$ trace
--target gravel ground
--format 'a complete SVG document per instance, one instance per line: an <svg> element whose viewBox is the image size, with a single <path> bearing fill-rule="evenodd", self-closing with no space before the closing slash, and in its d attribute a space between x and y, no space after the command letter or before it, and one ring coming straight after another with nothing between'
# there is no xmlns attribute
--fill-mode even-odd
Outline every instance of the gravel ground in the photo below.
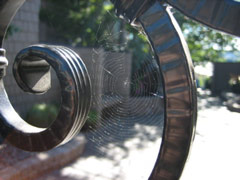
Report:
<svg viewBox="0 0 240 180"><path fill-rule="evenodd" d="M195 139L190 156L182 177L181 180L239 180L240 178L239 168L240 162L240 118L240 113L234 112L229 111L224 104L219 98L209 96L210 92L200 92L199 101L199 111L198 116L197 131Z"/></svg>
<svg viewBox="0 0 240 180"><path fill-rule="evenodd" d="M69 142L63 145L46 152L38 153L30 153L19 150L15 148L10 145L2 144L0 154L1 152L1 157L0 180L32 180L40 177L54 170L58 169L80 157L83 152L85 147L86 141L85 137L80 134Z"/></svg>
<svg viewBox="0 0 240 180"><path fill-rule="evenodd" d="M9 166L11 166L20 161L22 161L28 158L30 158L36 155L38 153L31 153L20 150L16 148L9 144L4 143L0 145L0 170L1 170Z"/></svg>
<svg viewBox="0 0 240 180"><path fill-rule="evenodd" d="M224 180L228 179L233 180L239 180L240 178L239 168L240 160L240 145L239 141L240 135L240 113L230 112L219 98L210 96L208 92L199 92L199 106L197 132L190 156L183 174L181 180ZM40 179L58 180L62 179L71 180L76 180L87 179L88 176L91 180L93 176L81 170L88 170L89 167L86 162L95 162L96 164L95 168L98 175L104 175L104 169L103 165L105 164L107 169L111 168L110 164L101 157L94 157L92 156L86 161L80 158L72 164L46 175ZM19 150L7 144L0 144L0 170L15 163L25 159L30 158L36 155L36 153L30 153ZM144 128L150 133L154 133L153 129L146 127L135 127L140 129ZM128 144L137 140L135 139L130 139ZM112 180L109 176L101 179ZM153 141L147 145L149 146L153 146ZM146 157L143 151L139 153L142 153L142 157ZM159 144L160 139L155 139ZM104 163L99 164L96 162L100 161ZM131 180L136 179L132 176ZM114 173L118 173L117 169ZM117 178L120 179L125 176ZM135 155L131 155L132 158Z"/></svg>
<svg viewBox="0 0 240 180"><path fill-rule="evenodd" d="M239 141L240 135L240 113L230 112L219 98L210 96L210 92L204 91L206 92L199 92L198 104L199 108L198 115L197 132L190 156L185 169L181 178L181 180L224 180L228 179L235 180L240 180L239 166L240 162L240 145ZM83 159L79 158L75 163L53 172L43 177L41 180L58 180L63 179L67 180L100 179L109 180L122 179L129 179L124 177L123 173L118 178L104 177L106 170L108 173L111 169L107 160L104 167L104 163L99 163L106 161L103 159L99 159L92 157L89 159ZM139 175L141 171L132 171L132 173L138 176L130 176L132 180L139 180L138 174ZM95 167L97 176L92 176L87 169ZM87 165L89 161L94 161L96 166L92 167ZM146 159L146 155L142 154L142 159ZM153 165L147 163L146 161L145 167Z"/></svg>
<svg viewBox="0 0 240 180"><path fill-rule="evenodd" d="M46 175L38 180L108 180L123 180L127 179L136 180L143 180L147 179L152 170L156 160L161 142L162 130L157 126L135 123L133 124L130 123L132 119L125 119L129 121L128 127L129 133L123 136L120 129L109 134L109 138L103 136L103 140L100 133L98 138L94 132L86 135L88 142L85 148L84 154L74 162L58 170ZM135 117L135 122L140 122L142 118ZM102 141L107 141L112 139L112 141L102 144ZM104 128L103 130L98 130L98 132L104 132ZM93 143L92 139L97 139Z"/></svg>

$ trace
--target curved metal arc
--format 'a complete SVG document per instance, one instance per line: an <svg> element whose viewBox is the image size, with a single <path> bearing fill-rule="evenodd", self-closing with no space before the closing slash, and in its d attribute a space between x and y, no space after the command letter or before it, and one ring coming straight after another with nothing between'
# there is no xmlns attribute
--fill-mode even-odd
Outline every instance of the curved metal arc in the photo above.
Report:
<svg viewBox="0 0 240 180"><path fill-rule="evenodd" d="M237 2L233 0L190 0L186 2L185 0L165 0L166 2L183 13L184 14L189 17L214 29L216 29L236 36L240 36L240 28L239 30L240 24L239 18L240 16L240 2Z"/></svg>
<svg viewBox="0 0 240 180"><path fill-rule="evenodd" d="M14 122L10 122L6 124L7 127L10 123L14 128L10 132L9 130L9 134L6 138L6 141L7 140L19 148L31 151L42 151L47 150L54 147L62 142L62 139L64 139L70 129L74 119L69 111L69 110L65 109L61 109L58 116L56 121L48 128L38 132L34 133L32 129L32 127L27 127L24 131L24 127L20 127L20 131L16 129L17 125L20 121L24 122L19 118L21 117L15 117ZM70 110L71 107L74 111L74 107L71 101L75 98L68 95L72 95L67 92L64 92L68 89L68 85L65 87L63 87L63 92L61 93L65 95L65 98L63 100L63 106L67 106ZM21 58L17 60L16 64L17 64L22 60L20 59L28 56L29 51L23 51L24 55L19 55ZM38 145L37 141L33 141L39 138L46 144L42 147ZM31 54L37 56L37 53L40 53L40 55L43 55L43 51L39 51L39 49L35 49L35 51L30 53L33 53ZM67 82L69 79L68 77L64 78L62 75L61 79ZM3 110L4 112L10 110L10 105L11 107L10 101L8 105L9 106L7 109ZM10 121L8 116L4 116L6 122ZM11 109L11 113L8 114L13 114L15 111L12 107ZM60 66L56 64L54 67L59 68ZM59 71L59 72L60 77L63 72ZM65 118L69 120L70 121L66 122ZM25 130L30 130L30 132L29 132ZM18 136L20 140L17 139ZM51 59L51 57L47 58ZM63 85L62 82L61 85ZM58 122L61 121L61 123ZM49 50L44 50L47 51ZM7 98L6 96L5 99Z"/></svg>
<svg viewBox="0 0 240 180"><path fill-rule="evenodd" d="M63 51L67 53L69 57L69 62L71 58L71 61L76 64L76 69L78 70L77 75L78 73L78 79L80 88L79 91L79 97L78 101L80 102L79 108L80 107L78 118L80 118L77 122L76 120L75 128L72 129L72 135L69 136L69 139L73 138L80 130L80 128L78 128L83 126L87 118L88 112L90 111L92 96L91 97L92 87L91 82L89 78L90 77L88 73L87 69L85 65L81 59L78 54L77 54L72 50L65 47L60 47L64 50ZM83 118L81 119L85 119L85 121L80 120L82 115ZM85 107L85 111L84 112L82 107ZM84 99L87 98L86 100L81 100ZM83 72L84 73L79 73L79 72Z"/></svg>
<svg viewBox="0 0 240 180"><path fill-rule="evenodd" d="M76 84L76 95L77 93L76 103L78 111L76 113L76 120L71 131L66 139L70 140L73 137L80 131L80 128L78 128L83 126L87 117L88 113L90 109L91 95L91 84L89 78L88 79L89 76L85 66L79 56L70 49L69 49L65 47L58 46L54 49L64 56L68 61L69 62L73 72L75 73L74 77Z"/></svg>
<svg viewBox="0 0 240 180"><path fill-rule="evenodd" d="M159 59L159 63L164 76L166 103L165 101L166 111L166 119L163 145L157 162L152 174L151 179L163 178L167 179L175 179L180 176L184 163L186 160L188 152L194 132L195 114L196 102L194 92L193 76L191 72L191 68L188 65L188 56L181 39L170 16L158 2L153 7L146 12L140 17L140 21L145 29L157 56ZM9 138L20 147L29 150L47 150L50 146L53 147L51 143L56 144L68 136L61 134L60 128L64 128L66 131L67 127L62 127L67 124L62 117L58 116L62 119L56 122L54 127L50 127L47 133L34 134L34 136L29 136L29 134L25 136L21 133L14 131L9 124L4 125L9 131L5 132L11 133ZM71 96L67 87L63 88L62 96L66 99L69 99L70 106L63 106L64 110L61 115L71 113L75 106L72 101L75 97ZM58 76L68 80L65 73L61 72ZM1 102L7 100L6 95L0 95ZM49 139L52 138L52 141L43 142L43 139ZM57 68L60 64L53 64L51 65ZM76 80L73 76L73 74L68 76ZM70 132L73 133L76 131L71 129ZM38 143L42 141L42 145ZM165 34L161 35L161 33L167 33ZM162 19L163 16L166 19Z"/></svg>
<svg viewBox="0 0 240 180"><path fill-rule="evenodd" d="M81 66L81 63L75 63L72 57L81 59L72 53L66 48L63 49L68 52L65 54L61 53L63 48L57 47L40 45L38 46L32 46L21 51L17 56L14 65L14 71L18 81L22 79L18 74L18 68L22 60L27 59L31 59L31 57L44 59L51 65L56 72L58 78L61 86L62 102L60 110L56 120L47 128L36 128L28 124L19 117L11 105L6 94L2 82L0 100L1 106L0 111L1 123L1 127L7 130L4 132L0 132L5 139L17 147L29 151L43 151L51 149L70 140L75 135L76 135L85 122L91 103L91 92L87 91L91 89L91 85L85 66ZM65 57L69 54L69 57ZM38 142L42 142L42 145Z"/></svg>
<svg viewBox="0 0 240 180"><path fill-rule="evenodd" d="M160 69L163 75L165 95L165 123L164 134L160 152L154 169L149 179L161 179L172 180L179 179L186 161L195 131L197 102L196 97L196 90L194 80L193 68L191 64L191 58L186 43L176 22L170 12L165 10L165 8L157 1L152 7L141 16L138 20L142 25L150 41L160 65Z"/></svg>

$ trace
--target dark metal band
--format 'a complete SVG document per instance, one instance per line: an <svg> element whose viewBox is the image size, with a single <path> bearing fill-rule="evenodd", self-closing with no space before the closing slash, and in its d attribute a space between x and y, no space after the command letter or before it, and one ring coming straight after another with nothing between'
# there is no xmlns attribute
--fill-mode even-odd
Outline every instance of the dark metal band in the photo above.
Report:
<svg viewBox="0 0 240 180"><path fill-rule="evenodd" d="M186 0L166 0L167 3L179 10L187 16L206 25L215 29L219 30L238 36L240 36L240 19L239 21L240 13L240 2L237 2L233 0L190 0L186 2Z"/></svg>
<svg viewBox="0 0 240 180"><path fill-rule="evenodd" d="M8 65L8 60L6 58L6 51L4 49L0 48L0 79L2 79L6 74L6 69Z"/></svg>
<svg viewBox="0 0 240 180"><path fill-rule="evenodd" d="M163 6L161 2L165 2L176 8L189 17L216 29L235 35L240 36L239 26L240 8L240 3L232 0L192 0L188 1L184 0L159 0L156 2L153 0L111 0L114 4L118 15L123 17L130 23L136 20L141 23L148 38L155 52L163 76L165 96L165 122L164 135L157 162L149 179L175 180L180 178L194 136L196 121L197 105L195 81L191 59L186 43L174 18L167 7ZM21 52L16 62L15 68L17 81L21 83L21 77L17 75L17 71L19 62L30 54L45 59L58 72L58 76L61 80L62 92L62 108L60 111L58 119L47 130L31 127L26 125L15 112L10 103L5 92L2 80L0 82L0 104L6 104L0 108L1 128L1 134L15 145L26 150L35 151L39 151L46 150L68 140L77 132L84 122L87 112L88 111L81 108L86 107L91 103L87 99L78 101L79 97L89 97L91 93L86 90L90 87L90 83L84 65L76 63L82 61L71 50L61 47L34 46ZM20 7L24 0L3 1L1 13L1 37L2 39L7 26L18 7ZM53 59L62 59L58 62ZM20 85L25 86L25 81ZM26 131L30 128L31 132Z"/></svg>
<svg viewBox="0 0 240 180"><path fill-rule="evenodd" d="M195 130L196 120L197 105L195 81L191 59L187 46L180 29L169 9L163 6L157 1L155 4L138 19L142 25L149 39L159 63L160 69L163 76L165 96L165 125L163 139L161 146L161 150L155 166L151 175L150 179L172 180L176 180L180 177L187 158Z"/></svg>
<svg viewBox="0 0 240 180"><path fill-rule="evenodd" d="M20 65L24 60L31 61L31 57L33 59L39 58L47 61L55 71L59 80L61 88L61 94L62 98L60 111L55 121L47 129L33 127L20 118L11 105L6 94L2 80L0 82L0 101L1 107L0 109L1 129L0 133L3 139L11 143L15 146L24 150L31 151L43 151L48 150L68 141L79 132L85 121L90 108L91 100L91 86L89 76L85 66L79 56L71 50L65 47L40 45L36 45L22 50L17 56L14 63L14 73L18 83L22 86L26 86L22 80L18 70Z"/></svg>

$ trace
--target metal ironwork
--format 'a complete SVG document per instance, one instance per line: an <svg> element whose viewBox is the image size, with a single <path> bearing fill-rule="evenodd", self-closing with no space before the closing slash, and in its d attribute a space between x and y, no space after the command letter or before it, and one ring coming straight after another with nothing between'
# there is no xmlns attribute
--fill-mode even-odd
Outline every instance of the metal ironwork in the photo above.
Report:
<svg viewBox="0 0 240 180"><path fill-rule="evenodd" d="M195 131L197 112L197 104L195 80L192 63L188 48L180 29L177 23L169 9L167 3L176 8L189 17L213 28L235 35L240 35L238 28L239 22L237 18L240 12L240 3L232 0L213 1L197 0L185 1L177 0L155 1L154 5L152 1L144 2L147 9L138 14L135 14L134 18L130 18L131 16L121 11L122 6L128 7L135 2L118 0L115 7L119 13L120 11L120 16L125 18L129 23L129 18L131 23L140 23L144 29L144 31L148 38L154 50L156 56L159 61L160 69L163 75L165 95L165 125L163 139L159 156L152 173L149 179L164 179L168 180L177 179L180 177L189 152Z"/></svg>
<svg viewBox="0 0 240 180"><path fill-rule="evenodd" d="M2 79L6 74L6 67L8 66L8 62L6 58L6 51L4 49L0 49L0 79Z"/></svg>
<svg viewBox="0 0 240 180"><path fill-rule="evenodd" d="M197 107L195 80L190 56L187 45L176 22L169 9L157 2L148 10L138 18L143 27L150 41L160 65L160 69L163 75L165 95L165 122L164 135L160 153L155 167L150 178L151 179L178 179L184 166L195 131Z"/></svg>
<svg viewBox="0 0 240 180"><path fill-rule="evenodd" d="M238 18L240 14L240 4L232 0L214 0L210 1L202 0L191 0L187 2L182 0L110 0L114 3L117 15L124 18L130 23L137 23L141 25L153 48L159 64L160 70L163 76L165 97L165 126L163 140L157 161L149 179L158 179L171 180L178 179L181 175L194 136L197 112L197 100L194 73L190 55L187 46L180 29L166 4L169 4L178 9L186 15L213 28L227 32L234 35L240 35ZM42 67L40 73L47 74L49 70L48 62L52 68L53 67L59 78L62 90L62 106L58 117L50 127L46 129L41 129L28 125L20 118L12 107L5 91L2 79L0 78L0 116L1 136L16 146L23 149L31 151L40 151L47 150L69 140L81 127L88 112L91 96L90 91L91 87L86 68L79 57L69 49L62 47L39 45L37 46L32 46L23 50L17 55L14 67L14 73L19 86L26 91L34 93L43 93L50 87L49 83L42 89L37 88L44 84L43 81L36 88L34 81L30 78L29 74L34 73L38 67ZM7 27L18 8L19 8L25 0L2 0L0 3L1 10L0 29L1 43ZM0 67L1 77L3 76L7 63L4 50L0 50Z"/></svg>
<svg viewBox="0 0 240 180"><path fill-rule="evenodd" d="M28 65L28 67L37 62L38 68L45 67L47 62L55 71L59 80L61 88L61 107L58 115L56 119L48 128L38 128L30 125L20 118L11 105L11 104L4 89L2 78L0 84L0 102L1 106L0 110L1 124L1 137L17 147L29 151L45 151L67 142L74 136L76 135L84 124L90 108L91 100L91 86L89 76L85 66L78 55L68 48L58 46L36 45L24 49L17 54L13 67L14 74L18 83L24 90L35 93L35 89L29 86L29 81L24 81L26 80L25 76L22 76L22 67ZM37 86L41 86L46 78L43 79ZM38 63L44 61L44 63Z"/></svg>
<svg viewBox="0 0 240 180"><path fill-rule="evenodd" d="M234 0L213 0L209 1L205 0L192 0L187 2L184 0L166 0L167 3L179 10L184 14L189 17L206 25L215 29L219 30L238 36L240 36L240 32L239 28L240 24L239 18L240 14L240 2L238 2Z"/></svg>

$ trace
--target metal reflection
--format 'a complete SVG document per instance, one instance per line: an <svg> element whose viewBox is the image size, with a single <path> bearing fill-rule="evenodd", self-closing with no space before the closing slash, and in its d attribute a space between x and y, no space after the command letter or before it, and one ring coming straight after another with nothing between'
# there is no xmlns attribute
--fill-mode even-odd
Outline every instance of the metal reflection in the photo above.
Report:
<svg viewBox="0 0 240 180"><path fill-rule="evenodd" d="M133 17L126 12L133 2L121 0L118 0L115 4L116 11L122 13L118 16L125 18L129 22L136 24L140 22L155 52L156 56L159 60L160 69L163 75L165 90L165 130L162 144L158 159L151 175L149 179L179 179L186 161L195 130L197 109L197 104L194 74L190 56L187 45L175 20L168 8L166 7L167 3L176 8L189 17L213 28L219 30L238 36L240 35L239 27L240 3L232 0L211 1L201 0L192 0L187 2L182 0L160 0L153 5L153 1L149 0L139 12L142 12ZM134 23L134 18L137 20ZM144 9L145 6L148 10Z"/></svg>
<svg viewBox="0 0 240 180"><path fill-rule="evenodd" d="M170 180L178 179L180 176L187 158L191 143L194 135L196 119L196 95L195 82L191 60L186 43L176 22L169 9L162 5L167 3L178 9L189 17L216 29L235 35L240 36L239 25L240 6L238 2L231 0L192 0L188 1L182 0L110 0L114 3L118 16L123 17L130 23L135 22L141 24L145 32L148 37L158 59L164 82L165 108L165 125L163 141L156 164L149 179L161 179ZM82 126L89 108L90 100L90 84L85 66L81 63L81 59L70 50L62 47L42 46L33 46L22 51L17 57L14 67L15 76L18 83L25 91L36 93L42 93L46 90L33 89L30 81L26 81L27 74L20 69L25 67L23 62L29 63L26 57L33 56L46 60L55 70L59 78L62 90L62 106L57 120L47 129L36 128L25 123L18 115L12 107L4 88L2 78L5 74L5 69L7 64L4 53L4 50L0 50L0 116L1 136L16 146L23 149L31 151L40 151L47 150L69 140ZM24 0L0 0L0 30L1 46L7 27L18 8L23 4ZM83 97L80 102L79 97ZM45 66L47 70L48 73L48 66Z"/></svg>
<svg viewBox="0 0 240 180"><path fill-rule="evenodd" d="M186 160L188 156L189 149L194 135L196 122L196 112L197 104L195 82L193 71L193 67L191 63L191 58L186 44L177 23L168 8L163 6L157 1L150 9L140 16L139 21L142 25L146 34L148 37L159 61L160 69L163 75L165 96L165 124L164 135L160 153L154 169L150 178L151 179L178 179L180 176Z"/></svg>
<svg viewBox="0 0 240 180"><path fill-rule="evenodd" d="M166 0L167 3L179 10L184 14L192 19L196 20L206 25L215 29L219 30L238 36L240 36L240 32L239 28L240 24L239 18L240 14L240 2L239 2L232 0L210 0L212 1L204 0L191 0L186 2L185 0Z"/></svg>
<svg viewBox="0 0 240 180"><path fill-rule="evenodd" d="M180 178L184 165L188 156L189 150L194 136L196 123L197 109L197 103L195 81L191 57L186 43L178 25L167 6L163 5L165 1L148 1L141 9L139 14L135 14L134 19L132 15L127 13L134 2L120 0L115 3L115 7L120 17L124 17L128 22L136 24L140 23L152 46L160 68L163 77L165 105L165 124L163 138L158 158L156 162L155 166L149 179L157 179L174 180Z"/></svg>
<svg viewBox="0 0 240 180"><path fill-rule="evenodd" d="M59 113L57 117L49 127L45 128L37 128L26 123L14 110L9 100L5 91L2 78L0 81L0 105L1 103L0 114L1 133L2 138L17 147L29 151L45 151L67 142L80 131L81 128L84 124L90 108L91 100L91 86L88 73L84 64L79 56L71 50L65 47L41 45L34 45L19 52L15 60L13 68L14 74L19 85L24 88L29 90L30 89L26 83L22 78L20 69L22 68L21 64L26 62L30 63L40 59L41 60L45 60L55 71L59 80L61 88L61 105Z"/></svg>

